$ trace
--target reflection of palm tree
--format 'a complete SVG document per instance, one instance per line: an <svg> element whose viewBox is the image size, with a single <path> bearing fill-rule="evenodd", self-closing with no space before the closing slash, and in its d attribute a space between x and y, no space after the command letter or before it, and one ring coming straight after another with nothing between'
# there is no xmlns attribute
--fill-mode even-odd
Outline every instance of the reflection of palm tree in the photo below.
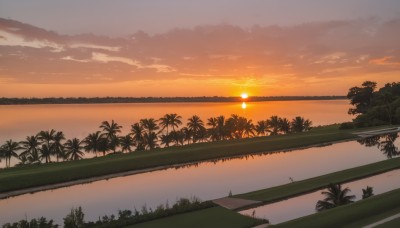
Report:
<svg viewBox="0 0 400 228"><path fill-rule="evenodd" d="M71 160L78 160L82 159L83 155L84 155L82 143L79 139L75 138L71 139L73 140L69 140L65 143L66 153L66 157L70 158L68 159Z"/></svg>
<svg viewBox="0 0 400 228"><path fill-rule="evenodd" d="M373 190L373 188L369 186L368 186L364 189L362 189L363 194L362 195L362 199L365 199L370 197L374 195Z"/></svg>
<svg viewBox="0 0 400 228"><path fill-rule="evenodd" d="M316 205L316 209L317 211L321 211L329 209L354 202L355 196L353 195L349 195L347 194L351 191L346 186L346 188L342 190L342 188L340 184L329 184L327 190L329 191L323 191L322 194L326 197L323 201L319 200Z"/></svg>
<svg viewBox="0 0 400 228"><path fill-rule="evenodd" d="M358 142L362 145L366 146L367 147L377 146L379 143L380 136L378 134L377 136L373 136L365 138L363 138L356 141Z"/></svg>
<svg viewBox="0 0 400 228"><path fill-rule="evenodd" d="M11 157L15 157L18 158L18 152L21 148L18 142L15 142L10 139L11 140L6 141L5 144L2 145L1 149L3 156L6 160L6 167L10 167L11 161Z"/></svg>
<svg viewBox="0 0 400 228"><path fill-rule="evenodd" d="M94 133L91 133L86 137L84 141L85 145L84 147L85 151L89 152L92 151L95 155L97 158L97 153L100 149L98 148L101 146L99 146L101 139L101 133L102 132L98 131Z"/></svg>
<svg viewBox="0 0 400 228"><path fill-rule="evenodd" d="M197 141L199 138L199 132L200 132L205 129L203 121L201 120L199 116L195 115L192 116L192 117L188 119L187 127L191 132L192 130L192 139L193 143L197 142Z"/></svg>
<svg viewBox="0 0 400 228"><path fill-rule="evenodd" d="M391 134L390 134L383 136L382 135L383 141L379 143L379 147L380 149L389 159L395 156L398 156L399 154L399 153L398 149L394 143L397 138L398 138L398 134L397 133Z"/></svg>

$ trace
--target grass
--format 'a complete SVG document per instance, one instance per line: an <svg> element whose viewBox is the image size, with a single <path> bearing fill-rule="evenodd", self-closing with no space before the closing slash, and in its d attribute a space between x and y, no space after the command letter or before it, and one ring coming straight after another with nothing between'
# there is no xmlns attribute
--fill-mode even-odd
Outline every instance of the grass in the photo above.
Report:
<svg viewBox="0 0 400 228"><path fill-rule="evenodd" d="M400 227L400 218L395 218L397 219L392 220L380 225L376 226L376 228L396 228ZM399 212L400 214L400 210L399 208Z"/></svg>
<svg viewBox="0 0 400 228"><path fill-rule="evenodd" d="M173 216L134 225L129 227L139 228L170 227L172 228L179 227L203 228L204 227L211 228L215 227L216 228L229 227L234 228L236 227L241 228L248 227L252 227L256 225L264 223L263 221L253 218L246 216L240 214L221 207L214 207L210 208Z"/></svg>
<svg viewBox="0 0 400 228"><path fill-rule="evenodd" d="M262 201L263 203L267 203L276 201L299 195L309 192L324 188L330 183L341 183L373 175L400 168L400 158L395 158L388 160L382 161L366 165L344 170L312 178L283 185L270 188L247 193L233 196L236 197L246 199Z"/></svg>
<svg viewBox="0 0 400 228"><path fill-rule="evenodd" d="M294 227L298 228L327 227L361 227L375 222L392 215L400 210L400 188L389 192L374 196L373 197L350 204L328 210L283 223L272 226L274 227Z"/></svg>
<svg viewBox="0 0 400 228"><path fill-rule="evenodd" d="M177 147L172 147L139 152L135 152L127 154L118 154L90 159L75 161L37 165L31 165L0 170L0 193L8 192L27 188L59 183L93 177L135 170L193 162L264 152L270 152L308 146L317 144L358 138L354 134L350 134L356 130L338 130L338 124L316 128L308 132L285 135L263 137L207 143L201 143ZM375 128L366 128L365 130L377 129Z"/></svg>

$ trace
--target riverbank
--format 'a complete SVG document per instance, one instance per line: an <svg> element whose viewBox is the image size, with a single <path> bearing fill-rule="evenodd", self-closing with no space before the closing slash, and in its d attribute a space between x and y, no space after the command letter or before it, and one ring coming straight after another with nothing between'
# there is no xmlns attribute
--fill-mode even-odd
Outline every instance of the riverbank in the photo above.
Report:
<svg viewBox="0 0 400 228"><path fill-rule="evenodd" d="M6 169L0 171L0 191L2 198L6 197L32 192L78 184L121 176L167 168L190 164L196 162L253 154L263 152L273 152L317 145L347 140L352 140L357 138L353 130L339 131L337 125L315 128L309 132L295 134L263 137L219 142L194 144L178 147L173 147L140 152L135 152L128 154L117 154L98 158L75 161L18 167Z"/></svg>

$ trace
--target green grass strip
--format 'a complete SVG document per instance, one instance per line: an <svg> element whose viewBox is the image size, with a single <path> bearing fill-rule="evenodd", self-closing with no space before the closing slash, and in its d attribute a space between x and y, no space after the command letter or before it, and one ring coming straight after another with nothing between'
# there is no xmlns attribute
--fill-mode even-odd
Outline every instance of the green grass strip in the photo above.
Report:
<svg viewBox="0 0 400 228"><path fill-rule="evenodd" d="M329 227L360 227L371 224L391 215L396 214L400 209L400 188L392 191L385 193L347 205L342 206L304 217L272 226L275 227L294 227L298 228Z"/></svg>
<svg viewBox="0 0 400 228"><path fill-rule="evenodd" d="M169 227L173 228L178 227L203 228L205 227L210 228L221 228L225 227L236 228L241 228L252 227L256 225L264 223L263 221L257 219L242 215L233 211L223 208L218 206L210 208L182 214L138 224L128 227L140 228Z"/></svg>
<svg viewBox="0 0 400 228"><path fill-rule="evenodd" d="M310 192L325 188L329 183L339 183L348 182L352 180L359 179L365 177L374 175L396 169L400 168L400 158L396 158L388 160L382 161L366 165L348 169L312 178L283 185L270 188L247 193L233 196L235 197L252 200L257 200L266 203L282 200L291 197L304 194Z"/></svg>
<svg viewBox="0 0 400 228"><path fill-rule="evenodd" d="M338 125L332 125L323 127L316 128L308 132L292 134L225 141L206 143L201 143L176 147L163 148L126 154L120 154L77 161L73 161L38 165L31 165L0 170L0 193L29 188L100 176L122 172L167 166L229 157L245 155L263 152L270 152L291 149L313 145L357 138L357 136L351 133L357 130L338 130ZM376 128L366 128L365 130L378 129Z"/></svg>

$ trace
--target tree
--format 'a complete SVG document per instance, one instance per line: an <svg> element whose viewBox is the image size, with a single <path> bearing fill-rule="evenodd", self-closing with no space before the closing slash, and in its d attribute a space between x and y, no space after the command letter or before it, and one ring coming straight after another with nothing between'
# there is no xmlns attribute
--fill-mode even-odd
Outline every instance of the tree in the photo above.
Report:
<svg viewBox="0 0 400 228"><path fill-rule="evenodd" d="M249 120L248 121L245 117L243 120L244 120L244 128L243 132L245 136L249 137L254 136L254 131L255 127L254 124L253 124L251 119Z"/></svg>
<svg viewBox="0 0 400 228"><path fill-rule="evenodd" d="M45 144L45 148L44 148L46 151L45 150L46 158L46 163L51 162L51 155L55 155L53 143L54 141L54 137L56 133L57 132L53 129L52 129L48 131L42 131L38 133L38 137L42 142L42 149L43 149L43 143Z"/></svg>
<svg viewBox="0 0 400 228"><path fill-rule="evenodd" d="M120 143L122 152L128 151L126 152L132 152L132 149L131 148L134 144L134 142L130 134L125 135L124 137L120 137Z"/></svg>
<svg viewBox="0 0 400 228"><path fill-rule="evenodd" d="M24 157L31 163L37 161L39 161L39 157L40 143L38 139L38 138L37 134L36 136L27 136L25 141L22 141L21 143L23 151L22 152L20 155L20 157Z"/></svg>
<svg viewBox="0 0 400 228"><path fill-rule="evenodd" d="M353 195L348 195L349 191L351 190L346 187L346 188L342 190L342 186L339 184L329 184L327 190L328 191L323 191L322 193L325 197L325 199L321 200L323 201L319 200L316 205L316 209L317 211L321 211L329 209L354 202L355 196Z"/></svg>
<svg viewBox="0 0 400 228"><path fill-rule="evenodd" d="M10 139L11 140L6 141L1 147L1 149L3 156L6 160L6 167L10 167L11 163L11 158L14 157L18 158L19 157L18 152L21 148L18 142L15 142Z"/></svg>
<svg viewBox="0 0 400 228"><path fill-rule="evenodd" d="M258 136L264 136L269 132L268 129L266 121L261 120L260 122L259 120L255 126L255 130Z"/></svg>
<svg viewBox="0 0 400 228"><path fill-rule="evenodd" d="M101 132L99 131L98 131L94 133L90 133L84 140L85 147L84 145L84 147L85 151L89 152L93 152L97 158L97 152L100 151L101 136Z"/></svg>
<svg viewBox="0 0 400 228"><path fill-rule="evenodd" d="M82 142L78 139L76 138L71 139L73 140L69 140L65 143L66 153L66 157L70 159L68 160L78 160L82 159L83 155L84 155Z"/></svg>
<svg viewBox="0 0 400 228"><path fill-rule="evenodd" d="M143 136L145 132L143 127L140 123L136 123L132 125L131 126L131 133L133 136L133 141L137 151L143 150L145 149L144 142L144 136Z"/></svg>
<svg viewBox="0 0 400 228"><path fill-rule="evenodd" d="M278 135L280 127L280 124L279 119L281 119L277 116L272 116L267 120L266 121L267 125L270 130L271 133L269 134L274 135Z"/></svg>
<svg viewBox="0 0 400 228"><path fill-rule="evenodd" d="M141 118L140 123L143 128L149 135L153 132L159 129L159 126L157 124L157 120L155 120L152 118L145 118L147 119L142 119Z"/></svg>
<svg viewBox="0 0 400 228"><path fill-rule="evenodd" d="M63 145L61 141L66 139L63 132L60 131L56 133L55 134L53 138L53 152L56 156L57 162L59 161L59 158L65 158L64 149Z"/></svg>
<svg viewBox="0 0 400 228"><path fill-rule="evenodd" d="M217 128L218 124L217 119L218 118L212 117L208 119L206 125L210 127L210 128L207 129L207 134L210 136L210 140L213 141L219 140L219 137Z"/></svg>
<svg viewBox="0 0 400 228"><path fill-rule="evenodd" d="M203 121L201 120L199 116L195 115L192 116L192 117L188 119L187 126L187 127L191 132L192 130L192 142L195 143L199 138L199 133L203 130L205 129Z"/></svg>
<svg viewBox="0 0 400 228"><path fill-rule="evenodd" d="M79 228L84 226L84 214L81 207L77 207L79 208L72 208L69 214L63 219L64 221L64 227L67 228Z"/></svg>
<svg viewBox="0 0 400 228"><path fill-rule="evenodd" d="M362 199L365 199L370 197L374 195L373 190L373 188L369 186L368 186L364 189L362 189L363 194L362 195Z"/></svg>
<svg viewBox="0 0 400 228"><path fill-rule="evenodd" d="M375 82L369 81L365 81L362 85L362 87L354 87L350 88L347 97L350 101L351 105L355 106L355 108L350 108L348 112L348 113L353 115L358 114L363 114L367 112L371 105L372 99L373 98L377 83Z"/></svg>
<svg viewBox="0 0 400 228"><path fill-rule="evenodd" d="M174 132L169 133L171 134L163 134L160 136L161 144L161 145L165 145L165 147L169 147L169 146L173 139L172 137L174 134Z"/></svg>
<svg viewBox="0 0 400 228"><path fill-rule="evenodd" d="M155 132L149 132L151 133L145 132L144 135L143 134L145 148L149 149L153 149L158 147L158 145L157 141L158 137Z"/></svg>
<svg viewBox="0 0 400 228"><path fill-rule="evenodd" d="M111 123L110 123L107 121L103 121L101 125L100 124L100 128L102 128L104 132L102 135L103 136L108 140L109 145L109 149L113 150L114 154L116 152L116 148L119 146L119 142L117 134L118 133L122 132L121 131L122 126L118 125L113 119Z"/></svg>
<svg viewBox="0 0 400 228"><path fill-rule="evenodd" d="M307 131L311 129L312 122L310 120L306 120L302 117L298 116L291 121L291 128L293 132L300 132Z"/></svg>
<svg viewBox="0 0 400 228"><path fill-rule="evenodd" d="M174 131L175 131L175 127L177 128L182 124L181 119L182 117L175 113L171 113L173 114L165 114L164 117L163 117L159 119L161 127L162 127L161 130L167 129L167 135L169 134L168 127L171 126L173 130Z"/></svg>
<svg viewBox="0 0 400 228"><path fill-rule="evenodd" d="M279 131L285 134L289 133L290 131L290 121L286 118L279 118ZM308 123L306 124L309 124L311 127L311 121Z"/></svg>
<svg viewBox="0 0 400 228"><path fill-rule="evenodd" d="M46 163L52 162L51 161L50 156L51 158L52 152L50 148L49 148L47 144L42 144L40 149L39 152L40 152L39 157L42 161L44 158Z"/></svg>

